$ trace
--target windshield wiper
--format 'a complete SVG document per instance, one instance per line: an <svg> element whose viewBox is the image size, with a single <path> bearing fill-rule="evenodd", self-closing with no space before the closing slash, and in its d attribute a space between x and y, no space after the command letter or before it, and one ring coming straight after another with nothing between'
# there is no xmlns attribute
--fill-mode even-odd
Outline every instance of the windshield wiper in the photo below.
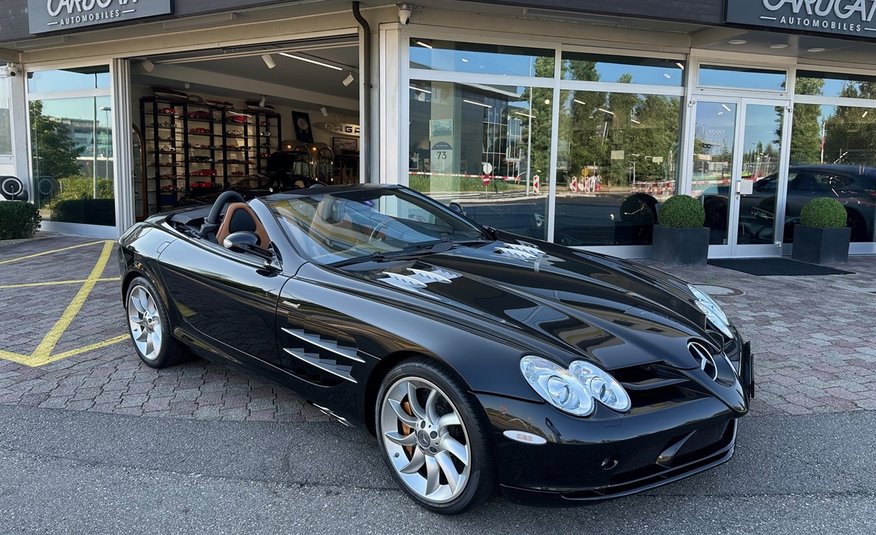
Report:
<svg viewBox="0 0 876 535"><path fill-rule="evenodd" d="M371 254L343 260L329 264L332 267L342 267L365 262L383 262L395 259L407 258L445 252L453 248L455 244L451 241L446 239L436 241L419 243L408 246L400 250L387 252L381 252L377 251Z"/></svg>

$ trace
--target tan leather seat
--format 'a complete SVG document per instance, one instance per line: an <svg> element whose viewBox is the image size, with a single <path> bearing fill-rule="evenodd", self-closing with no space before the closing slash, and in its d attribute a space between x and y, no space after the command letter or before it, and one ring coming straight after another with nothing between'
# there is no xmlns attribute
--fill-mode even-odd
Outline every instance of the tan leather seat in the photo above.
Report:
<svg viewBox="0 0 876 535"><path fill-rule="evenodd" d="M250 206L245 203L238 202L229 204L220 226L216 234L216 239L219 244L223 244L225 238L232 233L242 231L247 231L254 232L259 238L259 247L267 250L271 242L264 227Z"/></svg>

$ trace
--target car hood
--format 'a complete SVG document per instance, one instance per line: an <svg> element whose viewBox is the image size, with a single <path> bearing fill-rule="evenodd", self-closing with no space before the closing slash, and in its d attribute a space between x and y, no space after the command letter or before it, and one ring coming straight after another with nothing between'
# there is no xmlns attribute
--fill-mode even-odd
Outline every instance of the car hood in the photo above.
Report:
<svg viewBox="0 0 876 535"><path fill-rule="evenodd" d="M630 262L555 246L544 242L503 240L479 246L458 246L446 252L433 254L414 260L362 264L345 269L348 275L404 292L398 297L410 306L421 307L446 316L449 321L464 322L474 327L492 326L510 329L517 342L536 350L547 343L562 351L551 351L555 358L569 362L584 355L609 370L661 361L675 368L692 370L697 364L686 347L691 338L705 338L705 320L684 283L659 271Z"/></svg>

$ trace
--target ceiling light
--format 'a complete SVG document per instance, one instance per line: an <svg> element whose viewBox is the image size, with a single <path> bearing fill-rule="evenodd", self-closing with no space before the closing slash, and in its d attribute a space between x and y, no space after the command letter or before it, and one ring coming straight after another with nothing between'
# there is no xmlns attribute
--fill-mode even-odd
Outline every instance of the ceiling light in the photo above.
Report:
<svg viewBox="0 0 876 535"><path fill-rule="evenodd" d="M578 99L573 99L574 102L579 104L582 105L588 105L585 102Z"/></svg>
<svg viewBox="0 0 876 535"><path fill-rule="evenodd" d="M347 76L347 77L343 79L342 84L346 87L351 85L355 80L354 76L352 72L350 72Z"/></svg>
<svg viewBox="0 0 876 535"><path fill-rule="evenodd" d="M422 41L416 41L416 44L426 48L430 49L434 48L431 45L426 43Z"/></svg>
<svg viewBox="0 0 876 535"><path fill-rule="evenodd" d="M266 65L268 69L274 69L277 65L271 54L262 54L261 57Z"/></svg>
<svg viewBox="0 0 876 535"><path fill-rule="evenodd" d="M635 119L631 118L631 122L635 124L641 124L641 122Z"/></svg>
<svg viewBox="0 0 876 535"><path fill-rule="evenodd" d="M721 104L721 105L727 112L731 112L733 110L730 107L725 104Z"/></svg>
<svg viewBox="0 0 876 535"><path fill-rule="evenodd" d="M807 52L812 53L817 53L824 52L826 49L822 47L813 47L815 48L811 48L807 49Z"/></svg>
<svg viewBox="0 0 876 535"><path fill-rule="evenodd" d="M606 109L602 108L597 108L597 110L610 115L614 116L615 114L615 113Z"/></svg>
<svg viewBox="0 0 876 535"><path fill-rule="evenodd" d="M861 117L861 118L865 118L868 115L869 111L869 110L865 111L864 112Z"/></svg>
<svg viewBox="0 0 876 535"><path fill-rule="evenodd" d="M535 118L535 116L531 114L526 113L521 111L516 111L515 114L530 118Z"/></svg>
<svg viewBox="0 0 876 535"><path fill-rule="evenodd" d="M725 113L724 111L720 111L716 114L719 116L721 116Z"/></svg>
<svg viewBox="0 0 876 535"><path fill-rule="evenodd" d="M479 102L466 99L464 99L463 102L485 108L492 109L492 106L484 103Z"/></svg>
<svg viewBox="0 0 876 535"><path fill-rule="evenodd" d="M147 60L142 60L141 65L145 71L150 73L155 69L156 65L151 61L147 59Z"/></svg>
<svg viewBox="0 0 876 535"><path fill-rule="evenodd" d="M789 45L785 43L777 43L769 45L769 48L774 49L783 49L788 48Z"/></svg>
<svg viewBox="0 0 876 535"><path fill-rule="evenodd" d="M261 107L265 107L266 102L266 98L265 95L262 95L260 100L258 104L260 108Z"/></svg>
<svg viewBox="0 0 876 535"><path fill-rule="evenodd" d="M663 77L667 79L671 79L671 75L668 73L663 73Z"/></svg>
<svg viewBox="0 0 876 535"><path fill-rule="evenodd" d="M312 59L288 53L284 52L279 52L280 55L301 61L317 65L339 71L344 70L340 67Z"/></svg>
<svg viewBox="0 0 876 535"><path fill-rule="evenodd" d="M551 100L548 98L544 100L544 104L546 105L550 105L551 104Z"/></svg>
<svg viewBox="0 0 876 535"><path fill-rule="evenodd" d="M427 94L431 94L432 92L428 90L412 86L409 86L411 90L412 90L420 92Z"/></svg>
<svg viewBox="0 0 876 535"><path fill-rule="evenodd" d="M461 60L463 63L467 63L470 61L466 58L461 58Z"/></svg>
<svg viewBox="0 0 876 535"><path fill-rule="evenodd" d="M685 68L684 64L680 62L676 62L676 65L682 70L686 69Z"/></svg>
<svg viewBox="0 0 876 535"><path fill-rule="evenodd" d="M324 118L325 116L327 119L328 115L329 115L327 110L326 107L322 107L321 106L320 111Z"/></svg>
<svg viewBox="0 0 876 535"><path fill-rule="evenodd" d="M728 44L733 45L743 45L747 43L747 40L741 39L734 39L728 41Z"/></svg>

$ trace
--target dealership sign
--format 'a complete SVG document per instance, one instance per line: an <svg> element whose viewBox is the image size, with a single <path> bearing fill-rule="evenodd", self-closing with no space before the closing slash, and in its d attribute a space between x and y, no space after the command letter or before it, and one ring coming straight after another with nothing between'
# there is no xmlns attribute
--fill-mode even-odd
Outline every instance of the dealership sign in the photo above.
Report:
<svg viewBox="0 0 876 535"><path fill-rule="evenodd" d="M84 29L108 23L120 22L172 13L171 0L28 0L29 29L31 34L37 34L65 30Z"/></svg>
<svg viewBox="0 0 876 535"><path fill-rule="evenodd" d="M849 36L859 36L876 38L876 0L727 0L726 22L783 29L835 34Z"/></svg>
<svg viewBox="0 0 876 535"><path fill-rule="evenodd" d="M342 135L355 136L360 136L360 126L356 124L340 123L330 123L326 122L318 125L316 125L329 132Z"/></svg>

